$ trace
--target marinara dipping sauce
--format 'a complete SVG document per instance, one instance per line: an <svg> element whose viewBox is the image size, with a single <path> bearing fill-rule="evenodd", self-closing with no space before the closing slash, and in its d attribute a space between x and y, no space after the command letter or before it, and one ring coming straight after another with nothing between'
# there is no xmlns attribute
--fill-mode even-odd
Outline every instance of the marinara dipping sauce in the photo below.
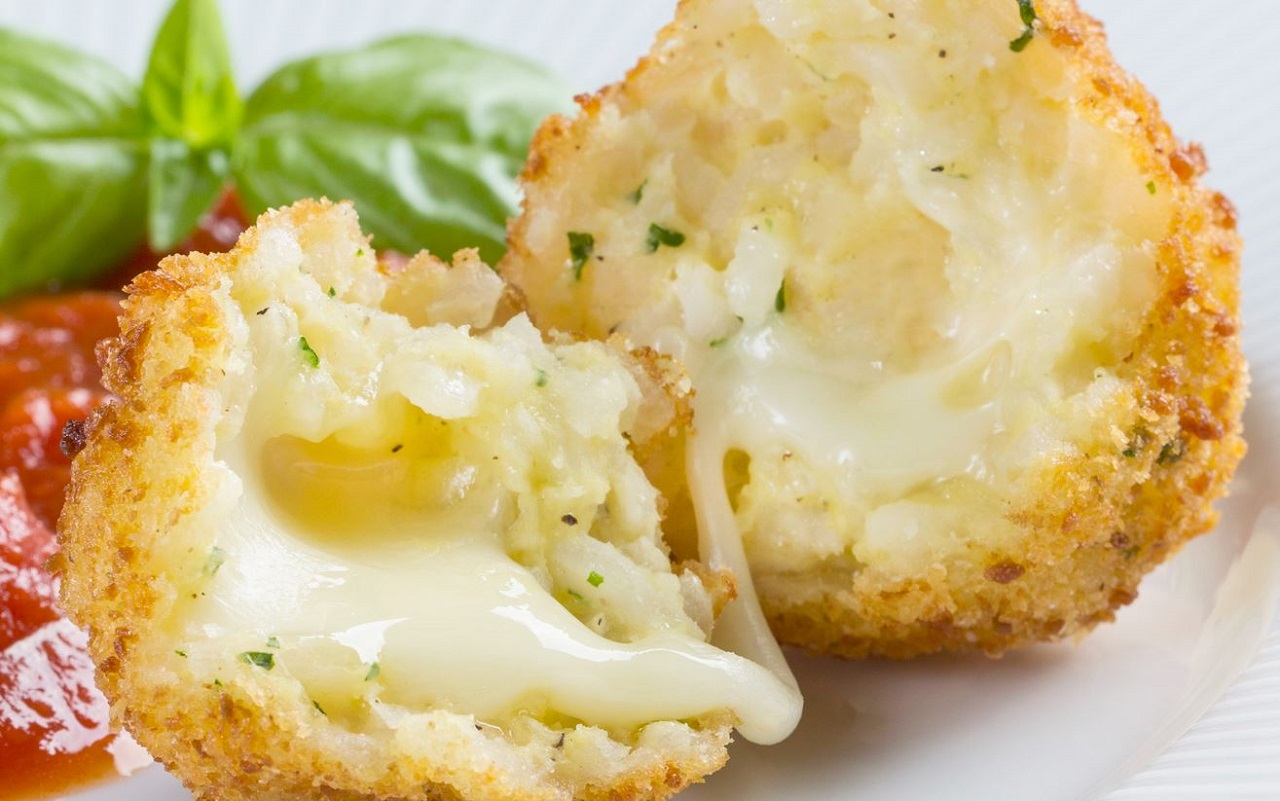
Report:
<svg viewBox="0 0 1280 801"><path fill-rule="evenodd" d="M93 685L94 667L86 652L86 636L58 613L56 581L45 566L57 549L54 532L70 473L70 461L60 446L65 424L84 420L90 411L106 399L94 353L97 342L116 333L121 293L105 289L29 296L0 303L0 799L37 798L138 767L140 749L126 738L116 738L108 728L108 703ZM247 224L233 195L228 194L180 250L227 250ZM110 277L108 286L118 287L138 272L155 266L160 256L144 250Z"/></svg>

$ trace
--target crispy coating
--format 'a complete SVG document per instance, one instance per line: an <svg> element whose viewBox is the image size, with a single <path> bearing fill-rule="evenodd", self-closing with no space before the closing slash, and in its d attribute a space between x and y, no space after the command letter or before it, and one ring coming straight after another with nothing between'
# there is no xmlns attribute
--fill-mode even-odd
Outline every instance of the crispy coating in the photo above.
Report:
<svg viewBox="0 0 1280 801"><path fill-rule="evenodd" d="M193 640L189 621L224 559L238 556L210 548L227 485L213 456L243 381L243 323L227 291L235 284L238 297L262 293L264 308L275 301L255 264L281 250L281 241L297 242L313 268L327 258L350 262L350 254L368 247L349 206L310 201L264 215L229 254L172 257L130 285L119 335L99 348L107 387L120 398L98 410L88 422L87 443L75 460L69 495L59 528L63 551L62 604L71 618L87 629L99 685L110 700L114 724L126 728L200 799L638 799L665 798L723 765L732 724L722 712L700 721L652 723L624 735L581 723L516 717L506 731L465 714L436 710L409 711L398 725L372 725L311 700L285 662L288 641L271 670L219 655ZM411 298L369 258L328 273L339 289L315 292L320 301L357 297L384 279L393 283L382 300L385 309L414 308ZM679 394L650 383L644 403L645 431L631 431L644 444L672 435L684 415ZM432 312L436 319L475 320L485 306L449 297ZM399 278L420 289L440 277L446 265L424 257ZM730 579L701 569L708 609L733 592ZM631 368L637 377L678 375L660 360L637 355ZM453 269L470 268L481 284L490 273L472 254L461 253ZM372 684L361 666L357 683Z"/></svg>
<svg viewBox="0 0 1280 801"><path fill-rule="evenodd" d="M625 81L579 100L580 114L544 124L523 175L524 212L509 228L510 252L499 269L524 294L536 324L597 337L616 332L688 360L698 395L707 395L697 365L732 341L744 316L732 278L749 248L784 252L765 297L783 321L791 314L818 352L846 366L859 359L911 374L966 357L946 321L1015 319L1027 297L1044 297L1041 323L1027 326L987 361L1012 376L996 396L1017 446L986 440L987 471L928 472L909 490L868 488L866 474L849 478L787 441L737 443L724 472L762 602L779 639L824 654L905 658L940 651L977 649L990 652L1083 634L1136 598L1141 577L1215 524L1214 509L1245 450L1240 421L1248 381L1239 341L1238 284L1240 245L1232 203L1199 181L1207 165L1200 147L1175 140L1150 93L1112 61L1101 26L1069 0L1038 0L1030 41L1015 49L1024 27L1014 0L858 3L683 0L674 21ZM1130 275L1092 299L1070 293L1085 283L1072 250L1080 241L1107 255L1109 275ZM669 474L655 477L686 531L695 527L687 487ZM872 421L908 441L923 420L885 413ZM585 270L566 246L567 231L594 236ZM680 232L682 242L642 242L651 223ZM709 430L730 409L700 407L694 425ZM999 295L1038 265L1045 271L1017 297ZM995 285L962 296L966 279ZM850 400L848 417L870 414ZM764 229L785 232L759 244Z"/></svg>

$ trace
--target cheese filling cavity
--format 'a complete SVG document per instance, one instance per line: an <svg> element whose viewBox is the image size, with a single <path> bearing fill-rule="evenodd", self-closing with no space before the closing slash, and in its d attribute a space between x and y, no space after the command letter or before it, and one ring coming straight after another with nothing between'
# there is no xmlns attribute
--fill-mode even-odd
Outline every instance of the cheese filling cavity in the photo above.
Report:
<svg viewBox="0 0 1280 801"><path fill-rule="evenodd" d="M334 322L292 303L242 317L253 356L242 364L248 387L226 417L216 456L228 471L230 524L217 534L218 563L192 616L200 636L241 638L243 650L271 652L273 670L297 675L326 715L361 706L410 713L446 709L498 727L526 713L556 726L583 723L625 733L657 720L692 720L728 709L745 738L765 744L782 740L799 721L800 695L765 666L707 643L706 634L684 609L681 584L660 544L656 494L628 453L622 431L637 399L634 380L597 342L547 346L523 316L482 335L444 326L413 328L402 318L351 305ZM308 685L317 653L340 664ZM355 342L337 337L342 315L362 333Z"/></svg>

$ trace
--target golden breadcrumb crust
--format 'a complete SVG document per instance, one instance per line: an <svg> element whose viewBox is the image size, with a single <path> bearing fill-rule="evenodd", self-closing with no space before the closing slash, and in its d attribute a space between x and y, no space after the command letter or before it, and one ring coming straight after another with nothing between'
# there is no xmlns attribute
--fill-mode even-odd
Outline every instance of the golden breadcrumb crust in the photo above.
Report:
<svg viewBox="0 0 1280 801"><path fill-rule="evenodd" d="M334 225L328 201L307 201L264 215L229 254L170 257L155 271L139 275L128 289L118 337L99 346L105 386L119 397L95 412L88 422L86 444L75 459L68 499L58 528L63 551L61 601L70 618L87 629L99 686L110 701L114 725L126 729L200 799L519 799L523 798L664 799L724 765L731 726L722 716L680 729L679 740L635 743L611 783L577 787L540 785L487 752L504 735L472 724L469 718L443 713L413 735L434 745L428 756L398 752L399 739L381 740L350 732L315 712L310 703L270 683L194 681L164 636L181 582L171 566L191 557L192 542L172 542L167 533L207 505L214 490L201 470L211 457L215 434L209 421L232 344L219 291L241 262L260 247L260 229L269 226L303 232L316 225Z"/></svg>
<svg viewBox="0 0 1280 801"><path fill-rule="evenodd" d="M1083 634L1137 597L1140 579L1192 538L1213 528L1217 517L1211 503L1222 496L1245 450L1240 421L1247 392L1247 370L1240 350L1238 280L1241 244L1232 203L1199 182L1207 164L1200 147L1176 141L1148 90L1113 62L1100 24L1082 12L1072 0L1038 0L1033 47L1050 47L1066 56L1073 112L1124 137L1140 170L1152 178L1151 193L1172 197L1172 217L1158 248L1158 296L1131 351L1115 371L1128 386L1133 403L1117 419L1100 421L1100 428L1134 432L1129 448L1096 449L1062 459L1021 485L1023 490L1007 500L1006 519L1020 531L1015 547L993 550L976 541L961 555L935 563L906 580L859 568L783 583L755 576L773 631L784 642L843 657L907 658L939 651L980 650L993 654L1022 645ZM524 213L509 226L509 253L500 268L525 294L536 324L601 334L590 302L565 296L562 283L551 290L548 275L562 268L528 246L540 212L557 207L565 187L597 167L585 159L596 128L648 102L665 62L689 36L700 0L682 0L676 21L662 31L650 54L622 82L578 99L581 111L574 119L552 118L539 130L523 175ZM670 496L673 518L693 526L686 492L669 477L657 476L654 482ZM612 188L620 197L635 188L621 185Z"/></svg>

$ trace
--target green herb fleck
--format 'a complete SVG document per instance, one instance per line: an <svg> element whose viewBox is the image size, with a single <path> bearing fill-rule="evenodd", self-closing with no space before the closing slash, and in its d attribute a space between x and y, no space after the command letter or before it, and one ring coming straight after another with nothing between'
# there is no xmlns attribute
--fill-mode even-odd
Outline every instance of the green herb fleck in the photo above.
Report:
<svg viewBox="0 0 1280 801"><path fill-rule="evenodd" d="M318 367L320 363L320 359L318 355L309 344L305 336L299 336L299 348L303 355L303 359L310 367L314 368Z"/></svg>
<svg viewBox="0 0 1280 801"><path fill-rule="evenodd" d="M1020 36L1015 39L1010 41L1009 46L1012 51L1016 53L1022 52L1033 39L1034 33L1033 28L1027 28Z"/></svg>
<svg viewBox="0 0 1280 801"><path fill-rule="evenodd" d="M1149 180L1146 184L1146 188L1149 194L1154 196L1157 192L1157 188L1156 184L1154 180Z"/></svg>
<svg viewBox="0 0 1280 801"><path fill-rule="evenodd" d="M652 253L657 251L660 246L675 247L681 246L685 240L685 235L679 231L665 228L655 223L651 223L646 241L647 252Z"/></svg>
<svg viewBox="0 0 1280 801"><path fill-rule="evenodd" d="M535 384L539 387L547 386L548 381L548 373L542 369L538 369Z"/></svg>
<svg viewBox="0 0 1280 801"><path fill-rule="evenodd" d="M268 648L279 649L280 647L280 643L277 637L273 635L268 638L266 644Z"/></svg>
<svg viewBox="0 0 1280 801"><path fill-rule="evenodd" d="M594 587L599 587L604 581L604 577L600 574L593 570L589 574L587 580L590 585Z"/></svg>
<svg viewBox="0 0 1280 801"><path fill-rule="evenodd" d="M322 716L328 717L326 712L321 706L318 701L313 700L313 706Z"/></svg>
<svg viewBox="0 0 1280 801"><path fill-rule="evenodd" d="M1156 460L1156 464L1161 465L1166 465L1175 463L1181 459L1185 454L1186 448L1186 443L1180 439L1175 439L1164 444Z"/></svg>
<svg viewBox="0 0 1280 801"><path fill-rule="evenodd" d="M239 654L240 660L264 669L269 671L274 668L275 659L274 655L268 652L252 651L247 651Z"/></svg>
<svg viewBox="0 0 1280 801"><path fill-rule="evenodd" d="M374 662L369 666L364 679L367 682L377 679L380 674L380 665L378 662Z"/></svg>
<svg viewBox="0 0 1280 801"><path fill-rule="evenodd" d="M179 649L174 651L175 654L183 658L187 658L188 654L184 651Z"/></svg>
<svg viewBox="0 0 1280 801"><path fill-rule="evenodd" d="M217 678L216 677L213 681L213 686L218 688L222 688L223 686L222 682Z"/></svg>
<svg viewBox="0 0 1280 801"><path fill-rule="evenodd" d="M330 286L327 291L328 296L331 298L336 297L336 290L334 286Z"/></svg>
<svg viewBox="0 0 1280 801"><path fill-rule="evenodd" d="M213 546L210 551L206 559L203 569L203 573L207 576L211 577L215 575L224 563L226 559L226 552L218 546Z"/></svg>
<svg viewBox="0 0 1280 801"><path fill-rule="evenodd" d="M1148 444L1149 440L1148 434L1142 430L1136 430L1127 447L1122 453L1125 458L1134 458Z"/></svg>
<svg viewBox="0 0 1280 801"><path fill-rule="evenodd" d="M354 255L358 258L363 257L365 252L363 248L359 248Z"/></svg>
<svg viewBox="0 0 1280 801"><path fill-rule="evenodd" d="M1021 20L1025 26L1029 26L1033 25L1037 17L1034 5L1034 0L1018 0Z"/></svg>
<svg viewBox="0 0 1280 801"><path fill-rule="evenodd" d="M577 601L581 602L585 601L584 596L572 589L567 589L566 592L571 598Z"/></svg>
<svg viewBox="0 0 1280 801"><path fill-rule="evenodd" d="M636 189L629 193L627 197L630 202L635 205L638 205L642 200L644 191L647 185L647 178Z"/></svg>
<svg viewBox="0 0 1280 801"><path fill-rule="evenodd" d="M572 268L575 281L580 281L584 266L592 255L594 250L594 238L592 234L579 232L568 232L567 235Z"/></svg>
<svg viewBox="0 0 1280 801"><path fill-rule="evenodd" d="M1020 53L1027 47L1034 37L1034 24L1037 18L1033 0L1017 0L1020 14L1020 18L1024 26L1024 30L1021 35L1009 43L1010 49L1016 53Z"/></svg>
<svg viewBox="0 0 1280 801"><path fill-rule="evenodd" d="M728 341L728 337L720 337L709 341L709 347L716 348L724 346Z"/></svg>
<svg viewBox="0 0 1280 801"><path fill-rule="evenodd" d="M787 303L785 279L780 285L780 286L776 295L774 304L776 312L781 313L785 311Z"/></svg>

